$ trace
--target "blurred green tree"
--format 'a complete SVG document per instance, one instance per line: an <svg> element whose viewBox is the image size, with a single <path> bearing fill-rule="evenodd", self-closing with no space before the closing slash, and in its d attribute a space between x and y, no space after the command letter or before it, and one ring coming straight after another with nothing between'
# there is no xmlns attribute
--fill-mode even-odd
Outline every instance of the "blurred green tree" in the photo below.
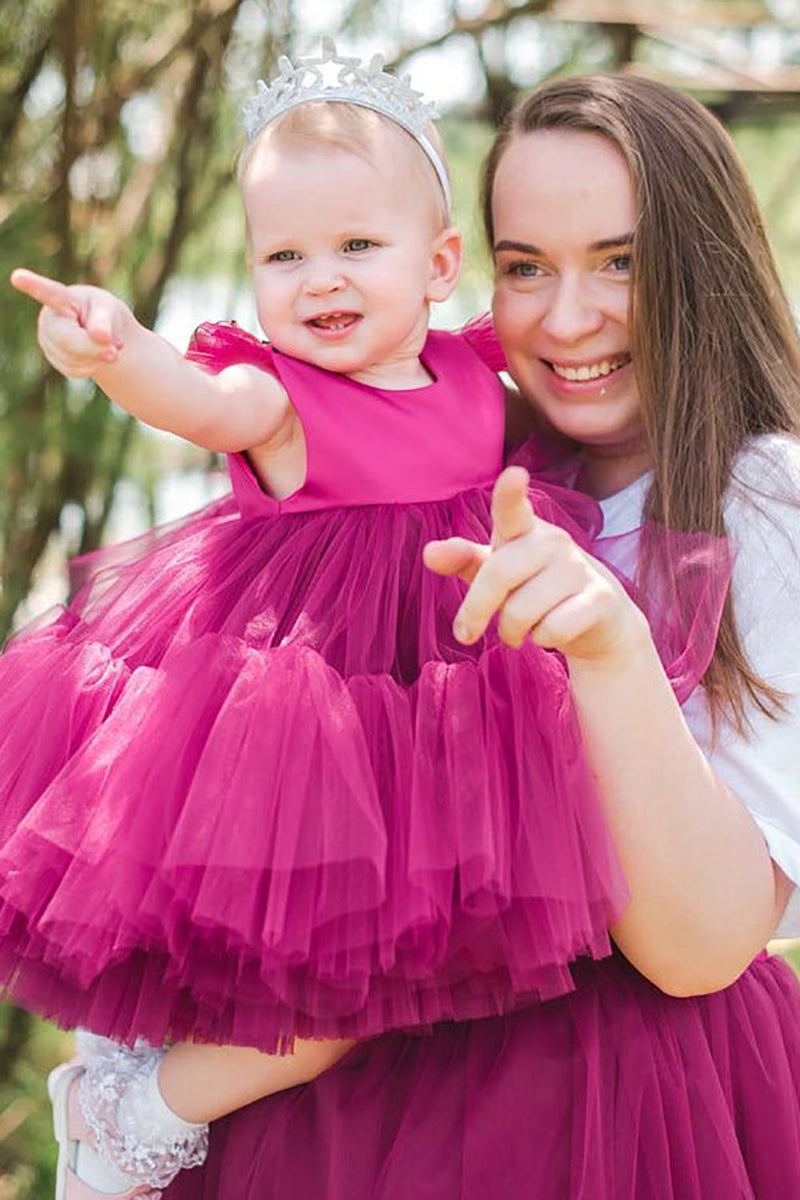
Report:
<svg viewBox="0 0 800 1200"><path fill-rule="evenodd" d="M0 123L5 151L0 176L0 273L20 263L63 279L103 283L127 298L141 321L152 326L167 282L179 266L186 239L212 224L216 204L229 179L233 116L224 76L242 0L159 1L133 8L117 0L7 1L0 33ZM32 574L69 501L82 513L80 551L98 545L132 436L133 421L113 410L92 386L69 384L49 370L36 349L33 307L6 287L0 289L0 480L0 560L3 588L0 600L0 638L9 630L15 610L29 589Z"/></svg>

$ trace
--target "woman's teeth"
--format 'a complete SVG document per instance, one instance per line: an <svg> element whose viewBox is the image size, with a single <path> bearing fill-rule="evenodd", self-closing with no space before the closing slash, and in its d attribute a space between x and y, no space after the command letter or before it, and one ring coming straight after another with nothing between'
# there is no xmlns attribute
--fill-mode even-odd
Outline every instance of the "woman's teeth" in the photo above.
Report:
<svg viewBox="0 0 800 1200"><path fill-rule="evenodd" d="M557 376L571 382L579 382L592 380L606 376L630 362L630 355L628 354L611 360L603 360L595 364L576 367L561 366L555 363L548 364Z"/></svg>

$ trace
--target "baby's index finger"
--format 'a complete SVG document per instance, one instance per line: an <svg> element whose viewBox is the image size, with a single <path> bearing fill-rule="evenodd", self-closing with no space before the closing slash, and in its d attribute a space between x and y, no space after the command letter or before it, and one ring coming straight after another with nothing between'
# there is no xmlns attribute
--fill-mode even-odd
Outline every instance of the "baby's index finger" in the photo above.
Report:
<svg viewBox="0 0 800 1200"><path fill-rule="evenodd" d="M522 467L509 467L501 473L495 484L492 497L492 516L495 538L499 538L501 542L507 542L528 532L534 525L534 514L528 495L529 475Z"/></svg>
<svg viewBox="0 0 800 1200"><path fill-rule="evenodd" d="M62 283L24 268L18 268L11 272L10 283L18 290L28 295L41 304L52 309L60 315L80 316L80 309L72 298L69 288Z"/></svg>

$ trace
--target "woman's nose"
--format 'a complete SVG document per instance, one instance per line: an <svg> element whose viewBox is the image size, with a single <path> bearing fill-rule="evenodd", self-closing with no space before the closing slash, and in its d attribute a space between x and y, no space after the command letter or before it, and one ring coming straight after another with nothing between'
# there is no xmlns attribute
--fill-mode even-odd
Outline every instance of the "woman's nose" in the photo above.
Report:
<svg viewBox="0 0 800 1200"><path fill-rule="evenodd" d="M602 326L603 320L602 312L597 306L585 281L575 277L562 276L557 279L550 297L550 302L542 321L543 328L554 340L566 343L575 342L587 335L595 332Z"/></svg>

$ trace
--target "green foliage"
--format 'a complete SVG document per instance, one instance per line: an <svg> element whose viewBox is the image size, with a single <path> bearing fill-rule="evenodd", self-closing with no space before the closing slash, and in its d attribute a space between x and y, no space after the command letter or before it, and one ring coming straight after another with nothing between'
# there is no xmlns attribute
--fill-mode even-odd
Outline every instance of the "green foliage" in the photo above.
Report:
<svg viewBox="0 0 800 1200"><path fill-rule="evenodd" d="M4 1005L0 1010L0 1054L9 1070L0 1072L0 1197L4 1200L52 1200L54 1189L56 1149L53 1137L49 1102L46 1092L46 1077L51 1067L71 1054L71 1040L66 1034L43 1022L28 1018L22 1029L23 1039L15 1054L9 1054L10 1045L19 1042L21 1012Z"/></svg>
<svg viewBox="0 0 800 1200"><path fill-rule="evenodd" d="M780 121L745 121L734 123L731 132L744 162L760 204L783 282L800 311L800 115L789 114Z"/></svg>
<svg viewBox="0 0 800 1200"><path fill-rule="evenodd" d="M446 146L453 193L454 222L463 233L465 241L465 261L459 288L459 296L468 312L474 312L485 304L491 290L492 269L490 256L486 247L478 196L477 181L480 166L490 146L493 135L493 128L484 121L451 117L440 122L441 132Z"/></svg>
<svg viewBox="0 0 800 1200"><path fill-rule="evenodd" d="M131 7L118 1L77 0L68 4L11 4L0 37L0 127L4 135L4 156L0 168L0 279L20 264L69 281L77 279L109 286L129 301L143 323L153 325L167 280L179 269L187 235L210 237L218 197L230 182L231 136L237 102L225 85L226 57L236 39L236 20L243 0L186 0ZM0 526L0 640L29 587L34 567L57 535L64 506L70 502L83 516L82 542L67 549L89 550L99 543L128 451L133 427L90 386L69 384L46 367L35 344L35 305L5 285L0 288Z"/></svg>
<svg viewBox="0 0 800 1200"><path fill-rule="evenodd" d="M800 939L794 940L776 943L776 950L785 960L800 979Z"/></svg>

